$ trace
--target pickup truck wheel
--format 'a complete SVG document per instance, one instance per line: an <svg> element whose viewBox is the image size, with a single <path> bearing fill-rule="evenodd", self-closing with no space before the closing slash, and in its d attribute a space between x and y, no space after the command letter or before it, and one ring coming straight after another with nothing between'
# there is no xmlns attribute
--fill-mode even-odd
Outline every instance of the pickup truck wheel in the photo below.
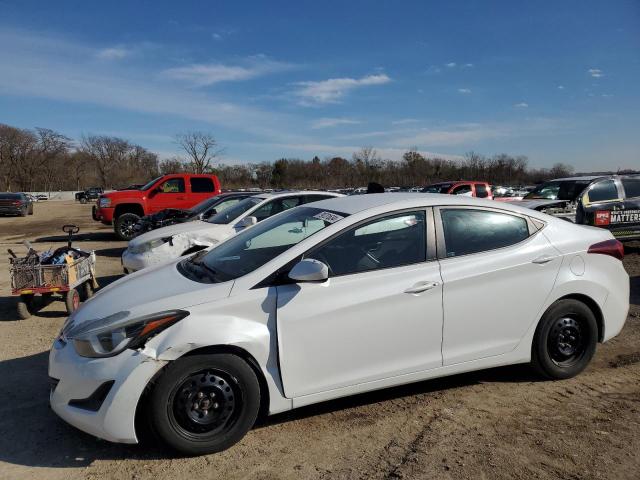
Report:
<svg viewBox="0 0 640 480"><path fill-rule="evenodd" d="M82 204L86 204L88 201L86 197L81 197L80 199L80 203Z"/></svg>
<svg viewBox="0 0 640 480"><path fill-rule="evenodd" d="M119 239L128 241L135 237L136 232L135 227L136 223L137 223L141 217L133 213L125 213L116 218L114 225L114 230Z"/></svg>
<svg viewBox="0 0 640 480"><path fill-rule="evenodd" d="M187 356L172 362L160 376L146 400L150 404L143 411L147 411L147 423L158 438L165 444L178 451L188 455L200 455L225 450L241 440L253 425L257 417L260 404L260 389L257 377L252 368L242 358L229 354Z"/></svg>
<svg viewBox="0 0 640 480"><path fill-rule="evenodd" d="M550 306L543 316L537 328L534 338L532 349L532 363L534 367L542 376L552 379L564 379L573 377L586 368L595 352L598 335L598 329L595 317L590 308L582 302L574 299L562 299Z"/></svg>

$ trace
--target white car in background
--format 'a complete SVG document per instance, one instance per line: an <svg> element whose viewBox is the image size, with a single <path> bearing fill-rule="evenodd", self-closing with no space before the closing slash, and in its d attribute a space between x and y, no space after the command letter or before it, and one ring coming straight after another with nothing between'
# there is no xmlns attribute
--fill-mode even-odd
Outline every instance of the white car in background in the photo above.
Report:
<svg viewBox="0 0 640 480"><path fill-rule="evenodd" d="M318 191L290 191L275 193L264 193L247 198L203 221L199 220L165 227L145 233L131 240L122 255L122 263L125 273L131 273L149 267L213 246L244 229L253 225L271 216L299 205L335 197L343 196L337 193Z"/></svg>
<svg viewBox="0 0 640 480"><path fill-rule="evenodd" d="M629 278L622 264L623 247L607 230L572 224L536 211L491 201L446 195L393 193L355 196L326 200L288 210L242 232L213 249L120 279L89 299L67 320L49 355L50 405L60 417L80 429L110 441L136 443L141 429L149 428L163 443L189 455L220 451L239 441L253 425L261 408L271 414L348 395L480 369L529 362L546 378L563 379L576 375L588 365L598 345L619 334L629 310Z"/></svg>

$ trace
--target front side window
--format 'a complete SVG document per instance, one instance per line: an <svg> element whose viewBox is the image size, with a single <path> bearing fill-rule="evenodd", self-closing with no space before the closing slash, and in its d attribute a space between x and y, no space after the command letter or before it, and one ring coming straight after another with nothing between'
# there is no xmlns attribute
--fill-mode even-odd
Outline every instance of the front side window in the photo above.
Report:
<svg viewBox="0 0 640 480"><path fill-rule="evenodd" d="M445 240L447 257L454 257L496 249L516 244L529 237L528 223L524 218L508 214L486 210L466 209L441 209L442 224Z"/></svg>
<svg viewBox="0 0 640 480"><path fill-rule="evenodd" d="M439 193L444 194L448 193L449 189L451 188L452 184L448 183L443 183L445 184L435 184L424 187L421 192L424 193Z"/></svg>
<svg viewBox="0 0 640 480"><path fill-rule="evenodd" d="M218 224L229 224L243 214L264 200L262 198L250 197L242 200L233 206L223 211L218 212L207 220L209 223Z"/></svg>
<svg viewBox="0 0 640 480"><path fill-rule="evenodd" d="M471 196L472 194L472 190L471 185L465 184L466 185L461 185L456 187L452 190L451 194L456 195L462 195Z"/></svg>
<svg viewBox="0 0 640 480"><path fill-rule="evenodd" d="M213 181L211 178L203 177L191 177L190 181L191 189L192 193L211 193L215 190Z"/></svg>
<svg viewBox="0 0 640 480"><path fill-rule="evenodd" d="M185 193L185 183L183 178L173 178L164 182L160 187L161 193Z"/></svg>
<svg viewBox="0 0 640 480"><path fill-rule="evenodd" d="M565 181L550 181L538 186L524 197L525 200L534 199L565 200L572 201L576 200L581 193L590 183L588 180L569 180Z"/></svg>
<svg viewBox="0 0 640 480"><path fill-rule="evenodd" d="M210 251L185 260L184 269L201 267L201 274L210 276L210 282L222 282L234 279L252 272L284 252L306 238L347 216L338 212L327 212L320 209L309 207L302 207L289 211L277 217L270 218L251 228L245 230Z"/></svg>
<svg viewBox="0 0 640 480"><path fill-rule="evenodd" d="M617 189L614 180L604 180L593 185L589 190L587 194L589 199L590 203L603 202L617 200L619 197Z"/></svg>
<svg viewBox="0 0 640 480"><path fill-rule="evenodd" d="M626 198L636 198L640 197L640 178L622 178L622 184L624 188L625 192Z"/></svg>
<svg viewBox="0 0 640 480"><path fill-rule="evenodd" d="M252 214L257 220L259 222L276 214L302 204L300 195L295 197L289 197L276 199L266 203L262 206L255 210Z"/></svg>
<svg viewBox="0 0 640 480"><path fill-rule="evenodd" d="M305 257L321 261L328 265L331 276L337 276L418 263L426 261L426 227L424 210L397 214L377 219L349 230L309 253Z"/></svg>

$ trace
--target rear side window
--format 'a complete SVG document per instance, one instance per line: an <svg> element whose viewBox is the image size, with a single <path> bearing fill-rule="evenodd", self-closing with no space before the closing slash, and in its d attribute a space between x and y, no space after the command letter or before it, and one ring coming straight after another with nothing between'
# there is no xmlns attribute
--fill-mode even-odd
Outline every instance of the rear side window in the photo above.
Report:
<svg viewBox="0 0 640 480"><path fill-rule="evenodd" d="M618 192L614 180L606 180L597 183L592 186L588 192L589 201L593 203L598 202L608 201L615 200L619 198Z"/></svg>
<svg viewBox="0 0 640 480"><path fill-rule="evenodd" d="M627 198L635 198L640 197L640 178L622 178L622 184L624 188L625 192Z"/></svg>
<svg viewBox="0 0 640 480"><path fill-rule="evenodd" d="M487 198L488 196L488 190L485 184L476 184L475 186L476 192L476 196L479 198Z"/></svg>
<svg viewBox="0 0 640 480"><path fill-rule="evenodd" d="M201 177L193 177L190 179L191 189L192 193L209 193L214 192L215 188L214 187L213 181L211 178Z"/></svg>
<svg viewBox="0 0 640 480"><path fill-rule="evenodd" d="M485 210L465 209L441 209L441 215L446 246L446 257L454 257L502 248L519 243L529 237L529 231L527 222L524 218L502 213Z"/></svg>

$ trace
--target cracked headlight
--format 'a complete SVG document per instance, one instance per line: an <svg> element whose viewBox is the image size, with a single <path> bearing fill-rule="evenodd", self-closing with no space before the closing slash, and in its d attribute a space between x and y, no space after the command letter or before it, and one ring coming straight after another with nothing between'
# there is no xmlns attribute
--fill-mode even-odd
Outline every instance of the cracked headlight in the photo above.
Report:
<svg viewBox="0 0 640 480"><path fill-rule="evenodd" d="M92 358L99 358L115 356L126 349L135 349L141 347L152 337L189 315L189 312L182 310L171 310L131 319L122 319L123 313L126 318L126 312L121 312L112 316L83 324L71 329L64 334L66 340L72 342L76 351L80 356Z"/></svg>
<svg viewBox="0 0 640 480"><path fill-rule="evenodd" d="M164 238L159 238L146 242L142 243L138 245L130 246L128 248L131 253L138 254L147 252L152 250L158 247L163 245L168 242L173 245L172 241L173 237L162 237Z"/></svg>

